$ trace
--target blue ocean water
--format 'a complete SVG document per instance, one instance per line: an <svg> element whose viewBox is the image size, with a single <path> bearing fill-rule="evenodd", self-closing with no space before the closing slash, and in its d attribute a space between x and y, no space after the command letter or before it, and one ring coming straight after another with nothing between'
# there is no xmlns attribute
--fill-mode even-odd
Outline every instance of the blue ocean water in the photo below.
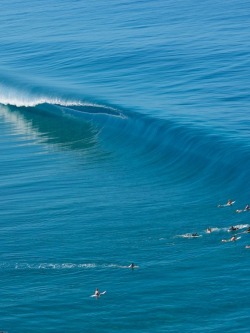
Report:
<svg viewBox="0 0 250 333"><path fill-rule="evenodd" d="M218 332L247 333L249 329L249 256L250 234L246 231L250 225L250 212L236 213L250 203L249 171L250 167L250 110L249 2L240 0L218 1L153 1L111 0L107 2L73 0L39 1L1 0L0 63L0 182L1 186L0 235L0 279L1 285L0 330L10 333L25 332L130 332L169 332ZM107 293L98 299L90 297L96 288ZM229 199L236 200L232 206L220 207ZM235 235L239 238L234 242L221 242ZM238 228L235 232L227 231L232 224ZM137 265L132 271L128 266L133 262ZM213 228L211 233L205 232L208 227ZM193 233L198 233L199 237L189 237Z"/></svg>

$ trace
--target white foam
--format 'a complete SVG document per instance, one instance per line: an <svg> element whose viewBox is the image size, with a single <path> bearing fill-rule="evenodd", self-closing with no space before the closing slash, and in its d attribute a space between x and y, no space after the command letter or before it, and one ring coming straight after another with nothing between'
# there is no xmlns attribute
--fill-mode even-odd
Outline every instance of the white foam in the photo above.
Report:
<svg viewBox="0 0 250 333"><path fill-rule="evenodd" d="M29 263L25 262L23 263L16 263L12 265L8 263L1 263L0 268L3 269L29 270L61 270L82 269L96 269L94 268L101 269L117 268L122 269L129 268L129 266L127 265L122 265L109 263L105 264L87 263L69 263L71 262L63 263L55 263L51 262L37 263Z"/></svg>

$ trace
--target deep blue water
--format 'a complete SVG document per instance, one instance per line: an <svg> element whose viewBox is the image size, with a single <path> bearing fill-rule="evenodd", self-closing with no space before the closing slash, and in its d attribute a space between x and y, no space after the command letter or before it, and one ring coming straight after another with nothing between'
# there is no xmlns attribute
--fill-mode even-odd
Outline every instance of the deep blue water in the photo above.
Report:
<svg viewBox="0 0 250 333"><path fill-rule="evenodd" d="M152 333L206 332L249 333L249 256L250 234L246 232L250 224L250 212L235 213L250 203L249 171L250 167L250 32L249 17L250 5L248 1L134 1L83 1L77 0L37 1L1 0L0 29L0 187L1 208L0 213L0 281L1 285L0 330L10 333L29 332ZM97 288L107 293L97 299L90 297ZM218 208L218 204L225 204L229 198L235 200L234 206ZM241 238L234 242L224 242L234 234ZM231 225L237 226L237 232L227 232ZM127 268L132 261L138 266L133 270ZM189 238L196 231L200 237ZM212 234L205 233L208 227L212 228Z"/></svg>

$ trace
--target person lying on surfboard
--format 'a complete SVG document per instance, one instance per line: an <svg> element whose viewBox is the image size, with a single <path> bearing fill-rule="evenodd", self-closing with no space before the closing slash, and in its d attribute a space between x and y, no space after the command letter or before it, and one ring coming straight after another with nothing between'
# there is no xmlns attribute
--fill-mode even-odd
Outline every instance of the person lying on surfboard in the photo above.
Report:
<svg viewBox="0 0 250 333"><path fill-rule="evenodd" d="M222 239L222 242L234 242L241 238L242 237L236 237L235 235L233 236L229 239L228 240Z"/></svg>
<svg viewBox="0 0 250 333"><path fill-rule="evenodd" d="M231 226L228 231L235 231L239 229L238 227L232 226Z"/></svg>
<svg viewBox="0 0 250 333"><path fill-rule="evenodd" d="M233 204L233 200L229 199L227 203L227 205L232 205Z"/></svg>
<svg viewBox="0 0 250 333"><path fill-rule="evenodd" d="M244 209L237 209L236 212L238 213L250 211L250 205L249 207L248 203Z"/></svg>
<svg viewBox="0 0 250 333"><path fill-rule="evenodd" d="M230 199L229 199L226 204L221 205L220 203L218 206L219 207L226 207L231 206L236 202L234 201Z"/></svg>

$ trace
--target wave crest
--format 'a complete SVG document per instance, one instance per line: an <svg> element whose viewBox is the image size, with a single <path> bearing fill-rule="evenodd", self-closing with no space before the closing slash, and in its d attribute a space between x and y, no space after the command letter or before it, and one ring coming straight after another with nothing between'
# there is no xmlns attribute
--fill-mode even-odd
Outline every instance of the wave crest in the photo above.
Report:
<svg viewBox="0 0 250 333"><path fill-rule="evenodd" d="M81 111L86 112L86 107L90 113L105 113L113 115L121 116L121 112L115 108L99 103L91 102L73 98L62 98L58 96L49 96L49 94L38 94L30 93L21 89L17 89L13 88L0 84L0 104L7 106L22 107L35 107L46 104L54 106L67 107L72 109L76 111ZM91 110L90 112L89 107Z"/></svg>

